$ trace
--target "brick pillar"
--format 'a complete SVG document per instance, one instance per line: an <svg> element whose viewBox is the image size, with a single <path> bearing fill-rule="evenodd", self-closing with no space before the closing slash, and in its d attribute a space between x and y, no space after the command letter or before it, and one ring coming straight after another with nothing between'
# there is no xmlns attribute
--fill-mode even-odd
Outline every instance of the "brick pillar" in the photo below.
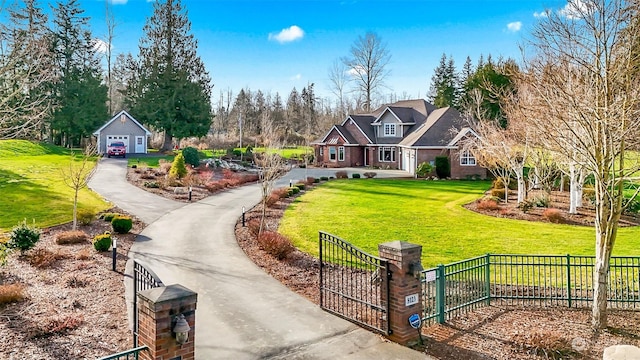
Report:
<svg viewBox="0 0 640 360"><path fill-rule="evenodd" d="M150 351L144 351L140 353L140 358L144 360L195 360L195 313L197 298L197 294L183 286L177 284L138 292L139 346L147 345ZM182 313L190 326L188 341L182 345L178 344L172 331L175 324L175 317Z"/></svg>
<svg viewBox="0 0 640 360"><path fill-rule="evenodd" d="M392 341L405 345L413 345L419 341L419 335L417 330L411 327L409 320L410 315L417 314L422 318L423 309L422 302L420 278L414 276L413 272L417 266L421 263L422 246L400 241L394 241L378 245L379 256L384 259L388 260L390 269L392 274L389 284L389 312L388 317L390 325L391 333L389 337Z"/></svg>

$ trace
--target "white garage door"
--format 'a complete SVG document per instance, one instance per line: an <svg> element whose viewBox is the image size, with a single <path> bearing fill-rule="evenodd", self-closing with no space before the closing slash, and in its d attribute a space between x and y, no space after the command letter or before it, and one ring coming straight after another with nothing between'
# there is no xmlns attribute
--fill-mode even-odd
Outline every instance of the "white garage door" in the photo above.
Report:
<svg viewBox="0 0 640 360"><path fill-rule="evenodd" d="M110 145L112 141L123 141L127 147L129 144L129 136L127 135L107 135L107 146L109 146Z"/></svg>

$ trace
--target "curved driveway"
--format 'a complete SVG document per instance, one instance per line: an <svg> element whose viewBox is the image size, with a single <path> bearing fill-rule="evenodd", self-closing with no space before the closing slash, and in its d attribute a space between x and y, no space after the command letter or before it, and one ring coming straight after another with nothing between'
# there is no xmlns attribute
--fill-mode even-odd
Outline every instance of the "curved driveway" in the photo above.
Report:
<svg viewBox="0 0 640 360"><path fill-rule="evenodd" d="M126 160L102 159L90 183L90 187L123 209L139 217L148 224L130 250L129 257L145 260L165 284L179 283L198 293L196 317L196 359L426 359L425 355L390 342L351 323L322 311L318 306L289 290L264 272L246 257L235 241L234 227L243 206L250 208L260 201L260 189L256 184L230 190L191 204L179 203L150 194L128 183L125 178ZM283 178L282 183L301 178L302 169L296 169L297 173L291 173Z"/></svg>

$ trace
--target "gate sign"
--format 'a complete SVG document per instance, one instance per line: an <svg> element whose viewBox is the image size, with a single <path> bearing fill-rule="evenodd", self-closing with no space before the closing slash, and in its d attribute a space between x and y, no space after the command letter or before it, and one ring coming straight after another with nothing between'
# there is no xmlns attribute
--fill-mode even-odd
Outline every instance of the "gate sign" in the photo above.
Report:
<svg viewBox="0 0 640 360"><path fill-rule="evenodd" d="M408 320L412 328L416 329L420 328L421 324L421 319L419 315L417 314L411 314Z"/></svg>

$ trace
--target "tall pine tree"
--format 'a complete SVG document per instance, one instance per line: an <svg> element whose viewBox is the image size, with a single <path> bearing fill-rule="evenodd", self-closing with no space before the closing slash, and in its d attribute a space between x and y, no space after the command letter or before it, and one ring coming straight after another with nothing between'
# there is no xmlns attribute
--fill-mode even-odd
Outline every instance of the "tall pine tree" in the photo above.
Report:
<svg viewBox="0 0 640 360"><path fill-rule="evenodd" d="M53 85L56 101L56 108L54 112L51 128L55 142L64 146L70 146L81 145L82 140L90 136L109 116L107 106L107 88L102 81L100 63L95 50L95 42L88 27L88 17L83 16L84 12L80 7L78 0L69 0L65 2L58 2L54 10L53 50L57 67L59 72L58 81Z"/></svg>
<svg viewBox="0 0 640 360"><path fill-rule="evenodd" d="M197 53L197 42L191 32L191 24L180 0L155 1L153 15L148 19L144 29L144 35L140 42L139 67L140 73L135 82L129 83L127 106L138 119L158 131L164 131L164 139L161 151L171 149L173 137L180 138L206 135L211 126L213 116L210 101L212 87L210 77Z"/></svg>
<svg viewBox="0 0 640 360"><path fill-rule="evenodd" d="M434 70L434 74L432 77L428 98L436 107L440 108L449 106L454 107L458 107L458 81L453 58L447 56L443 53L438 67Z"/></svg>

